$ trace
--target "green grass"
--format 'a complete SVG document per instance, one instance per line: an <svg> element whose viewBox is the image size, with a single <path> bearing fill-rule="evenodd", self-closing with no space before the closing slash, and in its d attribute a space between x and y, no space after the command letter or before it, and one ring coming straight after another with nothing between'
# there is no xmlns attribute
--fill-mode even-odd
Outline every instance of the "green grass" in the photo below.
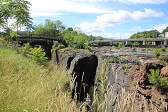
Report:
<svg viewBox="0 0 168 112"><path fill-rule="evenodd" d="M70 96L69 88L65 89L64 85L69 82L68 72L67 72L60 67L56 66L54 66L50 62L50 65L46 68L43 67L38 65L33 61L30 59L26 58L21 55L16 53L17 52L9 48L4 47L0 44L0 111L5 112L19 112L24 110L27 111L36 111L38 110L43 112L46 111L60 111L64 112L64 110L68 110L72 111L69 105L71 99Z"/></svg>

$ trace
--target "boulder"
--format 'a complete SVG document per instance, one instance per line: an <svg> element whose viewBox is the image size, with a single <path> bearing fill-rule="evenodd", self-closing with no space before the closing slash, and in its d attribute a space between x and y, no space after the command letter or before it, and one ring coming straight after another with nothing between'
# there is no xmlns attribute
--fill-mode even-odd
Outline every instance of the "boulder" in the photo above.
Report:
<svg viewBox="0 0 168 112"><path fill-rule="evenodd" d="M162 68L161 71L160 76L163 77L168 77L168 66L166 66Z"/></svg>
<svg viewBox="0 0 168 112"><path fill-rule="evenodd" d="M143 75L150 74L150 69L154 69L154 70L158 69L162 69L165 65L166 64L162 61L158 60L148 60L144 62L143 62L140 67L140 71Z"/></svg>

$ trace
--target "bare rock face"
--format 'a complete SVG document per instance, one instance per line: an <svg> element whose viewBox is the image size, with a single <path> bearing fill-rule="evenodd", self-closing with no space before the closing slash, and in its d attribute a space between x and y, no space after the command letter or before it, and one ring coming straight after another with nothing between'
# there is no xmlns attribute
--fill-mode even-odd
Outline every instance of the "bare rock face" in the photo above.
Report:
<svg viewBox="0 0 168 112"><path fill-rule="evenodd" d="M148 79L147 74L150 74L150 69L155 69L153 70L159 69L163 69L162 74L166 74L168 72L163 61L157 60L149 60L142 62L140 65L132 63L111 63L110 66L109 74L108 78L109 82L109 90L108 97L110 104L108 104L109 106L109 111L115 111L118 102L122 100L122 96L121 98L119 97L123 90L123 89L130 93L131 94L135 94L134 101L134 106L137 107L137 112L142 112L144 107L144 99L145 100L150 102L151 103L147 104L145 108L149 110L153 108L152 105L155 105L158 111L165 111L167 107L166 105L168 105L168 90L166 89L159 90L152 85L150 84ZM162 105L164 104L165 106Z"/></svg>
<svg viewBox="0 0 168 112"><path fill-rule="evenodd" d="M56 57L57 57L59 61L55 61L59 64L61 64L65 66L67 70L70 69L71 86L72 92L72 98L78 101L79 102L86 101L91 102L92 94L92 89L94 85L95 77L98 64L98 57L94 54L90 52L88 52L86 53L83 49L75 50L71 48L67 48L63 49L60 49L57 53Z"/></svg>
<svg viewBox="0 0 168 112"><path fill-rule="evenodd" d="M168 66L164 67L161 69L161 71L160 76L163 77L168 77Z"/></svg>
<svg viewBox="0 0 168 112"><path fill-rule="evenodd" d="M123 88L127 89L129 85L130 83L131 85L132 80L133 80L131 75L128 75L128 74L124 72L123 68L126 66L130 67L130 65L126 64L127 65L123 64L115 63L111 63L109 67L110 71L109 69L108 80L108 89L109 87L108 100L110 100L106 103L110 103L109 102L111 103L107 105L109 105L109 112L113 112L116 104L117 104L117 97L120 92L121 92Z"/></svg>
<svg viewBox="0 0 168 112"><path fill-rule="evenodd" d="M156 69L154 70L159 69L160 69L164 67L165 65L166 64L162 61L158 60L148 60L144 62L143 62L140 67L140 70L143 75L150 73L150 69Z"/></svg>
<svg viewBox="0 0 168 112"><path fill-rule="evenodd" d="M76 96L77 101L84 101L87 96L88 98L88 94L90 98L91 96L90 97L91 92L91 88L94 86L95 74L96 76L96 71L98 64L98 59L96 55L89 53L78 53L80 54L75 54L77 55L73 58L75 59L70 58L71 62L72 60L70 68L71 74L70 73L71 77L71 80L73 84L72 94L72 98L76 99L75 98Z"/></svg>
<svg viewBox="0 0 168 112"><path fill-rule="evenodd" d="M154 69L155 70L159 69L159 70L163 69L162 73L160 74L165 73L166 70L164 66L165 66L164 62L159 60L146 60L148 61L144 61L140 66L139 69L134 68L132 69L135 69L130 71L135 71L134 74L135 72L134 78L134 82L138 82L139 83L135 86L137 87L131 87L132 91L137 91L137 95L138 94L151 102L151 104L153 103L157 107L158 107L157 109L161 111L165 111L166 107L167 104L168 106L168 101L167 103L168 97L168 91L165 87L165 89L157 88L150 84L149 79L148 81L148 76L146 75L150 74L150 69ZM149 103L148 107L149 111L152 107L151 108ZM164 104L165 104L165 107L162 107L159 105ZM137 101L138 105L141 105L140 101L139 104Z"/></svg>
<svg viewBox="0 0 168 112"><path fill-rule="evenodd" d="M140 75L141 73L140 78L140 82L139 80L140 85L144 85L144 86L149 84L149 82L147 76L149 73L150 75L150 70L152 69L157 70L158 69L162 69L165 65L166 64L162 61L158 60L148 60L144 62L143 62L140 67Z"/></svg>

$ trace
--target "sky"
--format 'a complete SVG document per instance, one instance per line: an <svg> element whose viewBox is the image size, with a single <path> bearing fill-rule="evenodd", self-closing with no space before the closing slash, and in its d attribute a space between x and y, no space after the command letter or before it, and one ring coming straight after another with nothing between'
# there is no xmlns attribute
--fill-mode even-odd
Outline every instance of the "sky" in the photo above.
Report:
<svg viewBox="0 0 168 112"><path fill-rule="evenodd" d="M139 32L153 30L157 30L161 33L168 25L168 0L28 0L32 5L30 6L30 10L31 16L33 19L33 24L35 25L44 24L45 19L49 19L52 21L60 20L66 27L66 28L71 27L73 28L78 27L82 30L82 32L87 34L88 35L101 36L105 38L114 39L124 39L128 38L133 34Z"/></svg>

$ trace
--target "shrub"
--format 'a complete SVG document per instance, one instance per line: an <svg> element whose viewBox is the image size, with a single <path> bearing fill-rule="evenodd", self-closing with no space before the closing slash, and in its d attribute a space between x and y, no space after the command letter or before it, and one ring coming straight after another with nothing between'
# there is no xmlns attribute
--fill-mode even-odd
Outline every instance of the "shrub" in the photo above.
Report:
<svg viewBox="0 0 168 112"><path fill-rule="evenodd" d="M24 45L21 50L22 54L27 57L31 58L35 61L40 65L46 65L47 61L48 58L44 56L46 55L44 51L41 47L41 46L36 47L32 48L29 44L30 43L28 43Z"/></svg>
<svg viewBox="0 0 168 112"><path fill-rule="evenodd" d="M34 60L39 64L42 65L46 65L47 61L48 58L44 56L46 55L44 51L41 47L41 46L38 47L30 48L30 53L29 57L30 57Z"/></svg>
<svg viewBox="0 0 168 112"><path fill-rule="evenodd" d="M165 52L167 50L164 48L160 48L160 51Z"/></svg>
<svg viewBox="0 0 168 112"><path fill-rule="evenodd" d="M160 88L168 88L168 78L166 79L161 78L159 77L160 71L159 69L156 70L152 69L150 70L151 74L148 74L149 82L155 86L155 87Z"/></svg>
<svg viewBox="0 0 168 112"><path fill-rule="evenodd" d="M124 48L125 46L123 43L119 43L118 46L118 48Z"/></svg>
<svg viewBox="0 0 168 112"><path fill-rule="evenodd" d="M157 48L154 52L154 53L158 58L160 55L161 51L158 49Z"/></svg>
<svg viewBox="0 0 168 112"><path fill-rule="evenodd" d="M160 60L165 61L167 60L165 56L161 55L157 58Z"/></svg>
<svg viewBox="0 0 168 112"><path fill-rule="evenodd" d="M168 48L167 47L165 51L168 52Z"/></svg>

